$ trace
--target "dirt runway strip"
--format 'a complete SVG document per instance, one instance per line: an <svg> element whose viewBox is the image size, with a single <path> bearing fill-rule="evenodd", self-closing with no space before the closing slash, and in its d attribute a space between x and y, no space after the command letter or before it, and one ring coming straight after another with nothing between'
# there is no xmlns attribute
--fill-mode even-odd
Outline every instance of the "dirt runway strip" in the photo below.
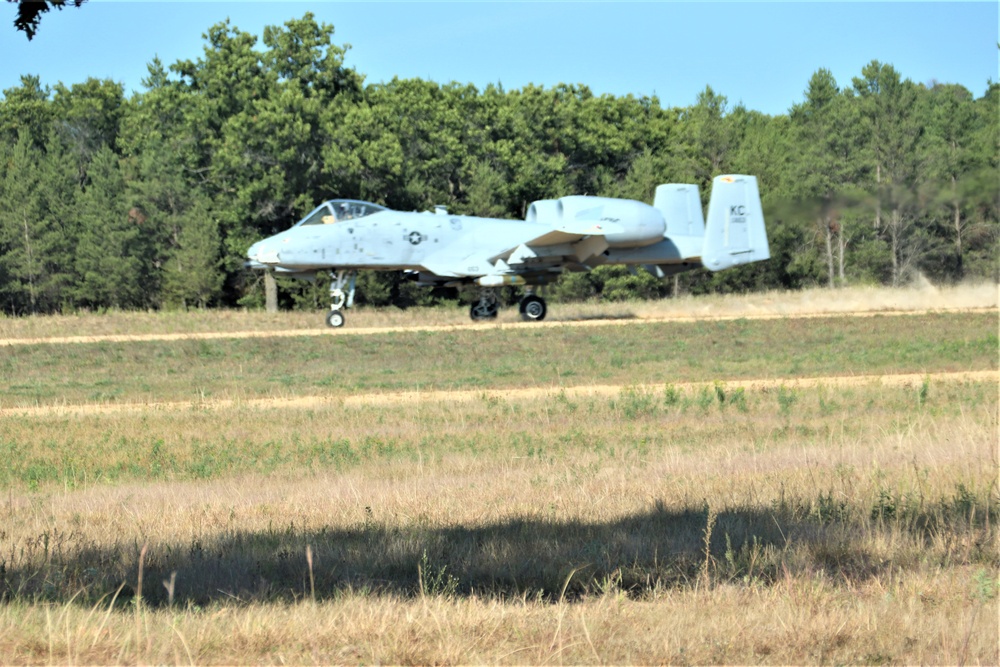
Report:
<svg viewBox="0 0 1000 667"><path fill-rule="evenodd" d="M704 321L760 320L925 315L935 313L981 313L998 312L996 307L964 307L960 308L935 308L908 310L829 311L809 313L749 313L712 315L708 314L634 317L628 318L550 320L542 322L490 323L474 323L458 325L424 325L387 327L302 329L269 331L212 332L155 334L116 334L37 338L0 339L0 348L44 344L87 344L111 342L145 342L191 340L336 336L353 336L415 332L443 332L512 329L522 327L549 327L578 326L593 327L672 322L685 323Z"/></svg>
<svg viewBox="0 0 1000 667"><path fill-rule="evenodd" d="M626 391L657 393L663 391L665 384L650 385L592 385L561 387L540 387L482 390L388 392L349 395L278 397L143 403L67 404L0 408L0 416L25 417L102 415L151 411L218 410L238 408L310 409L328 407L388 406L426 402L458 403L489 399L514 400L550 399L561 395L568 398L615 397ZM919 387L924 382L1000 382L1000 370L943 373L815 377L807 378L775 378L730 380L723 383L726 388L744 388L751 391L760 391L780 388L839 387L870 385L889 387ZM692 391L715 386L715 382L672 383L677 390Z"/></svg>

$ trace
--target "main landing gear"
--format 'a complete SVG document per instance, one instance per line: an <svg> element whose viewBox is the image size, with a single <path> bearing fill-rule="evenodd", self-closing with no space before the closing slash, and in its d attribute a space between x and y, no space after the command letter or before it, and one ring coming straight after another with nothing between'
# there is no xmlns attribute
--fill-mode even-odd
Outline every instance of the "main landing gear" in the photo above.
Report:
<svg viewBox="0 0 1000 667"><path fill-rule="evenodd" d="M499 304L495 289L488 288L480 291L479 300L470 306L470 316L473 321L484 321L496 318L499 310ZM547 305L543 298L533 293L528 293L519 301L519 312L523 321L540 321L544 319L547 313Z"/></svg>
<svg viewBox="0 0 1000 667"><path fill-rule="evenodd" d="M330 289L331 304L330 311L326 317L327 325L334 328L343 327L345 319L342 309L352 307L354 302L357 273L356 271L334 271ZM348 291L343 290L346 284Z"/></svg>
<svg viewBox="0 0 1000 667"><path fill-rule="evenodd" d="M480 291L479 296L479 300L471 305L470 310L470 316L473 321L482 321L496 318L499 310L499 304L495 289L489 288Z"/></svg>
<svg viewBox="0 0 1000 667"><path fill-rule="evenodd" d="M519 311L521 316L524 321L540 321L545 318L547 311L547 307L544 299L534 294L529 293L522 298L519 303Z"/></svg>

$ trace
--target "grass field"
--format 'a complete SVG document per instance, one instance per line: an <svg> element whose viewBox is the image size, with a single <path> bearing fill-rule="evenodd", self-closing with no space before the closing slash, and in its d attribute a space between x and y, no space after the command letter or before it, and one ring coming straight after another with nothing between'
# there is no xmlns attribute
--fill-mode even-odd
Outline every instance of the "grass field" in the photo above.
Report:
<svg viewBox="0 0 1000 667"><path fill-rule="evenodd" d="M645 324L381 334L374 336L18 346L0 356L4 384L17 388L2 399L0 421L0 577L0 651L5 663L596 663L886 663L993 664L998 663L997 382L942 380L945 371L997 371L997 317L995 313ZM305 410L242 404L165 410L151 407L110 414L17 413L16 406L85 403L152 403L214 397L317 396L343 397ZM351 394L419 389L470 389L472 400L348 403ZM794 378L917 372L925 379L912 385L791 386ZM577 386L621 384L613 395L587 396L564 392L539 401L503 389ZM734 385L739 378L772 378L777 382L751 389Z"/></svg>
<svg viewBox="0 0 1000 667"><path fill-rule="evenodd" d="M994 368L998 351L996 312L810 319L624 323L614 325L402 333L355 336L121 342L104 342L82 345L32 345L9 348L0 359L0 382L6 389L0 408L65 403L159 401L317 394L348 395L354 392L607 384L637 384L793 376L955 371Z"/></svg>

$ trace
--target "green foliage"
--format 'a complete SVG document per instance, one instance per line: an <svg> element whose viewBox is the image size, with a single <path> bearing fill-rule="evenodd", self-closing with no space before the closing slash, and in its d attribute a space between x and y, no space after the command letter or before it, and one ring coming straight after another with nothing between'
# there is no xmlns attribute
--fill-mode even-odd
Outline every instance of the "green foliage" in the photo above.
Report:
<svg viewBox="0 0 1000 667"><path fill-rule="evenodd" d="M787 416L790 414L792 408L797 401L798 397L795 390L787 388L783 385L778 388L777 399L780 411L782 415Z"/></svg>
<svg viewBox="0 0 1000 667"><path fill-rule="evenodd" d="M418 580L421 596L453 597L458 590L459 580L447 572L448 566L444 565L437 566L431 564L425 549L418 564Z"/></svg>
<svg viewBox="0 0 1000 667"><path fill-rule="evenodd" d="M553 300L563 302L584 301L596 297L598 293L597 287L591 273L567 272L561 275L555 284L549 291L549 295Z"/></svg>
<svg viewBox="0 0 1000 667"><path fill-rule="evenodd" d="M923 406L928 401L930 386L930 377L925 377L921 384L920 388L918 389L917 396L918 405Z"/></svg>
<svg viewBox="0 0 1000 667"><path fill-rule="evenodd" d="M72 279L74 219L60 188L49 189L47 181L60 173L61 154L55 145L48 151L39 147L28 129L22 129L14 145L0 145L0 269L0 300L5 311L16 314L54 311L62 306L65 298L62 290Z"/></svg>
<svg viewBox="0 0 1000 667"><path fill-rule="evenodd" d="M0 107L0 132L6 145L18 142L20 133L25 132L40 148L44 143L44 138L54 121L54 109L49 100L51 91L47 86L43 88L38 76L30 75L21 75L21 85L3 91L3 103Z"/></svg>
<svg viewBox="0 0 1000 667"><path fill-rule="evenodd" d="M149 259L139 220L129 214L125 199L125 186L118 168L117 156L105 145L98 152L90 166L86 189L78 197L76 212L79 217L80 235L76 251L75 269L78 277L73 292L76 304L93 307L134 308L144 306L147 293L143 290L144 276Z"/></svg>
<svg viewBox="0 0 1000 667"><path fill-rule="evenodd" d="M1000 580L995 573L984 569L980 569L976 571L973 579L974 587L974 596L976 600L982 603L986 603L996 598L1000 589Z"/></svg>
<svg viewBox="0 0 1000 667"><path fill-rule="evenodd" d="M630 420L659 413L660 407L656 395L635 387L628 387L622 389L618 398L614 403L615 408L620 410L625 418Z"/></svg>
<svg viewBox="0 0 1000 667"><path fill-rule="evenodd" d="M672 407L678 404L681 399L681 391L673 384L667 384L664 389L664 404L668 407Z"/></svg>
<svg viewBox="0 0 1000 667"><path fill-rule="evenodd" d="M696 402L702 412L707 412L713 403L715 397L712 392L706 387L701 387L698 392Z"/></svg>
<svg viewBox="0 0 1000 667"><path fill-rule="evenodd" d="M999 83L977 100L961 85L915 85L890 66L873 60L845 87L825 68L811 75L803 100L786 115L770 116L730 104L726 96L708 86L685 108L663 108L655 98L596 96L586 85L528 86L518 90L406 79L363 85L363 75L346 65L347 47L334 44L334 28L307 13L255 36L225 21L207 29L203 57L165 65L154 57L142 90L126 99L121 85L106 79L44 87L36 76L24 76L0 101L0 309L13 314L78 308L195 307L262 303L258 281L243 269L244 252L255 240L287 228L322 200L337 196L370 200L403 210L423 210L440 203L461 214L521 219L532 201L575 193L652 200L658 183L697 182L707 203L710 179L721 173L751 173L759 177L773 259L716 274L701 271L676 278L679 289L695 294L854 283L902 283L919 272L938 282L974 277L1000 279ZM619 267L600 267L589 273L564 273L550 291L554 300L663 298L673 293L667 282ZM403 307L457 298L455 293L431 292L384 273L363 278L358 302ZM280 303L286 307L313 308L325 301L324 286L282 281Z"/></svg>

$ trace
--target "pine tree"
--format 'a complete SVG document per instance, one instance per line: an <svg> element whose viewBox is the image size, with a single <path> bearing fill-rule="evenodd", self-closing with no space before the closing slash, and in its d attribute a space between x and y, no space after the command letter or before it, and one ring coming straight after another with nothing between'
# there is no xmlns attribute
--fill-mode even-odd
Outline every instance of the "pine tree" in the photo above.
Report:
<svg viewBox="0 0 1000 667"><path fill-rule="evenodd" d="M42 277L38 225L43 216L44 209L39 184L39 164L41 160L40 152L35 148L29 132L21 131L15 145L6 149L2 164L3 170L0 191L0 296L4 309L14 314L38 312L39 284Z"/></svg>
<svg viewBox="0 0 1000 667"><path fill-rule="evenodd" d="M143 280L145 263L148 258L143 251L141 220L130 214L125 198L125 186L118 165L118 160L109 147L105 146L98 150L88 171L88 182L78 198L77 206L81 229L81 233L76 253L76 267L79 279L74 291L78 303L91 307L136 308L150 303Z"/></svg>

